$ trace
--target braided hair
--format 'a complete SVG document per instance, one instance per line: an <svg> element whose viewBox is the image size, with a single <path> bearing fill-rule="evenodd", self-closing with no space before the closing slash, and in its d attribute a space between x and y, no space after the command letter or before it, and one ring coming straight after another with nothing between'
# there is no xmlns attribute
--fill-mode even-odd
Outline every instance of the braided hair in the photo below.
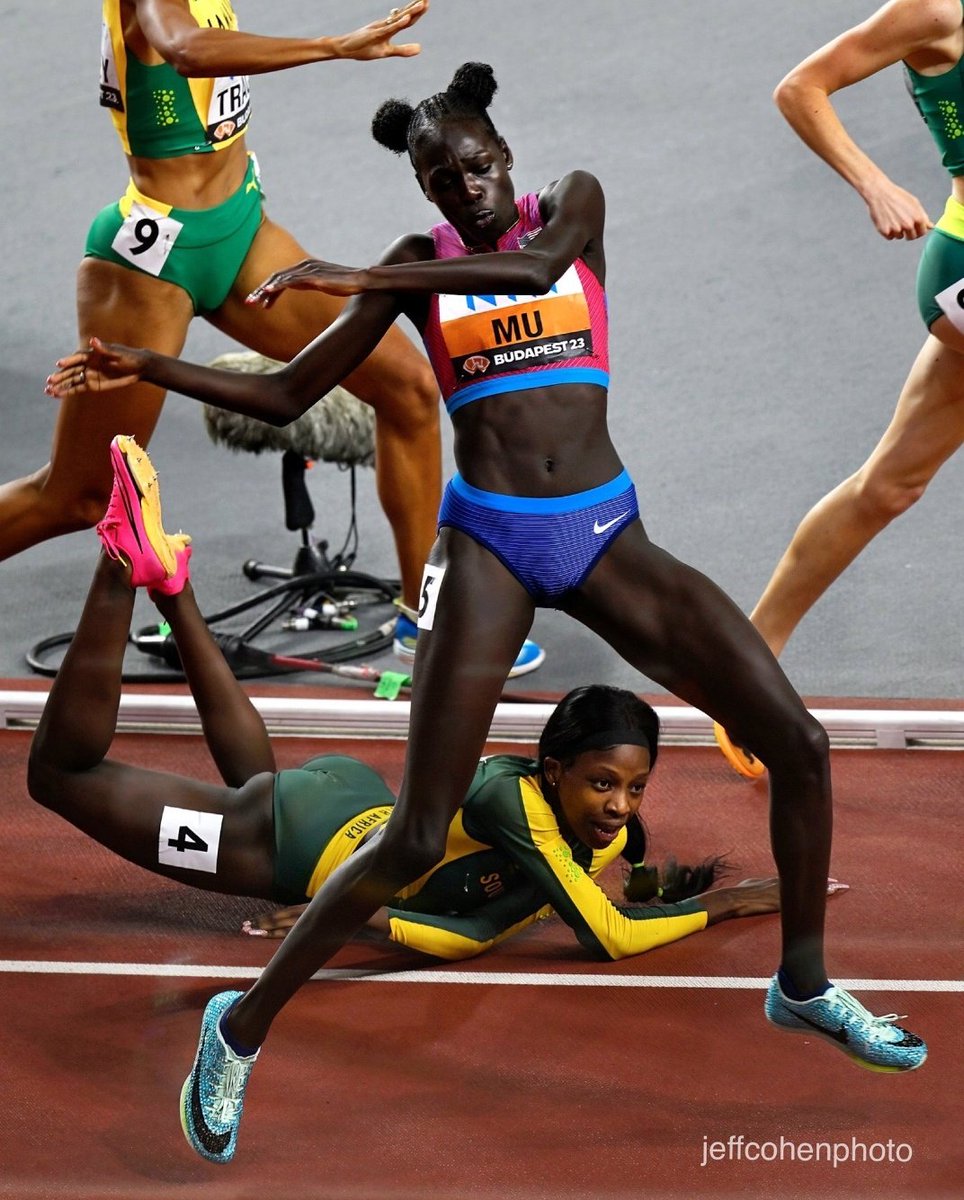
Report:
<svg viewBox="0 0 964 1200"><path fill-rule="evenodd" d="M499 135L487 111L497 90L497 85L492 67L483 63L467 62L458 68L446 89L423 100L414 106L406 100L388 99L380 105L372 121L372 135L379 144L399 155L407 151L413 164L419 143L432 131L445 121L466 118L479 121L497 139Z"/></svg>

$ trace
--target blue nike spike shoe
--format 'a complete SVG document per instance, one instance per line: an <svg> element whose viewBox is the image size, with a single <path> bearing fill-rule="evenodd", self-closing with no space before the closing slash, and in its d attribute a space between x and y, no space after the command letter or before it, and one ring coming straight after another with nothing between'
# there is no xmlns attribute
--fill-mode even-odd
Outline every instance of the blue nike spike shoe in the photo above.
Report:
<svg viewBox="0 0 964 1200"><path fill-rule="evenodd" d="M770 1022L782 1030L819 1037L835 1045L862 1067L879 1072L900 1072L914 1070L923 1064L927 1056L927 1045L918 1037L895 1023L902 1018L894 1014L876 1017L844 990L832 984L821 996L805 1001L794 1001L785 996L779 984L778 977L774 976L769 986L765 1002L765 1015Z"/></svg>
<svg viewBox="0 0 964 1200"><path fill-rule="evenodd" d="M197 1153L212 1162L228 1163L234 1155L247 1080L259 1053L246 1057L238 1056L225 1042L220 1030L220 1018L243 993L236 991L227 991L215 995L208 1003L203 1014L198 1048L192 1069L183 1086L181 1094L181 1124L188 1142Z"/></svg>
<svg viewBox="0 0 964 1200"><path fill-rule="evenodd" d="M393 651L396 657L405 664L414 662L418 630L414 621L404 612L400 612L397 618L393 642ZM531 639L526 639L523 644L512 667L508 673L508 678L515 678L538 669L545 660L545 650Z"/></svg>

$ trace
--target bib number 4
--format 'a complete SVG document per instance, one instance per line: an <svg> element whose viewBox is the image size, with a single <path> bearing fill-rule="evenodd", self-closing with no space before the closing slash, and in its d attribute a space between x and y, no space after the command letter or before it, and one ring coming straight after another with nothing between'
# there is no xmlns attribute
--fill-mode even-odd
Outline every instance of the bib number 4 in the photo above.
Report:
<svg viewBox="0 0 964 1200"><path fill-rule="evenodd" d="M222 814L195 811L165 806L161 816L158 843L158 864L170 867L216 873L220 838L223 818Z"/></svg>

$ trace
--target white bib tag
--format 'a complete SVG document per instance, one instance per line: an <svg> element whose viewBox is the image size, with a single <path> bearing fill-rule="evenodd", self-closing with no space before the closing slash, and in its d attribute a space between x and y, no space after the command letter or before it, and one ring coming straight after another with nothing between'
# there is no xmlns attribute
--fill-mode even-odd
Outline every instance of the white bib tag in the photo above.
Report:
<svg viewBox="0 0 964 1200"><path fill-rule="evenodd" d="M159 276L169 255L183 227L182 223L171 217L162 215L157 210L136 202L131 205L131 211L112 242L112 248L123 258L142 270L154 276Z"/></svg>
<svg viewBox="0 0 964 1200"><path fill-rule="evenodd" d="M232 76L216 79L213 83L207 114L206 128L209 140L216 144L234 136L245 128L250 120L251 105L249 80L247 76Z"/></svg>
<svg viewBox="0 0 964 1200"><path fill-rule="evenodd" d="M432 630L438 601L440 587L446 568L425 564L420 591L420 600L417 621L417 627L421 629Z"/></svg>
<svg viewBox="0 0 964 1200"><path fill-rule="evenodd" d="M964 277L934 297L937 302L954 327L964 334Z"/></svg>
<svg viewBox="0 0 964 1200"><path fill-rule="evenodd" d="M180 868L216 873L220 837L223 818L221 814L189 810L165 806L161 818L158 848L158 860L160 864Z"/></svg>
<svg viewBox="0 0 964 1200"><path fill-rule="evenodd" d="M100 105L121 112L125 111L119 82L110 30L106 22L102 22L102 27L100 61L101 65L100 78Z"/></svg>

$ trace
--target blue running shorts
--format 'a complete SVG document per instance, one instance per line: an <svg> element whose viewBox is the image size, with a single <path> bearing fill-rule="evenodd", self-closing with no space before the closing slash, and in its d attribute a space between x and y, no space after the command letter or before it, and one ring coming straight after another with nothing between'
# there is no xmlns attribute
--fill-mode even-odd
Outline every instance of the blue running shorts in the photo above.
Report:
<svg viewBox="0 0 964 1200"><path fill-rule="evenodd" d="M439 514L439 528L447 526L461 530L495 555L526 589L538 606L550 606L566 593L579 587L614 540L639 514L635 488L626 470L608 483L580 493L550 498L519 497L489 492L471 486L457 473L446 487Z"/></svg>

